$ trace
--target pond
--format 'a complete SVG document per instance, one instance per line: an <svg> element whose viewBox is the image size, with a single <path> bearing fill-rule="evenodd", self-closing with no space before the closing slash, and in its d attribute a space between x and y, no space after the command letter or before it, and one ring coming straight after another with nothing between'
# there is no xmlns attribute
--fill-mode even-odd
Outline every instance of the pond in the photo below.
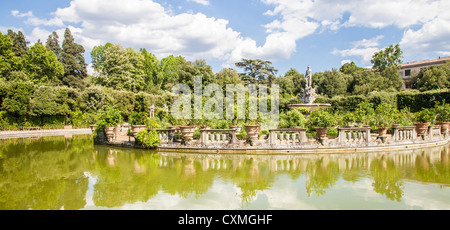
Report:
<svg viewBox="0 0 450 230"><path fill-rule="evenodd" d="M435 209L444 210L450 209L450 173L449 146L404 151L336 154L262 155L184 154L120 148L93 145L92 136L86 135L66 137L50 137L0 140L0 210L83 210L121 209L128 210L233 210L245 209L250 210L429 210Z"/></svg>

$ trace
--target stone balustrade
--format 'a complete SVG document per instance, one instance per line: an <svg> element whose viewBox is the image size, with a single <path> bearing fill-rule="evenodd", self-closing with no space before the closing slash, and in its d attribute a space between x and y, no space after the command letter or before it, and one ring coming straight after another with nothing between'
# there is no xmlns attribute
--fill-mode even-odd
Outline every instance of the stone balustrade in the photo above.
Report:
<svg viewBox="0 0 450 230"><path fill-rule="evenodd" d="M441 126L439 125L430 125L428 131L428 137L426 137L430 140L438 140L442 139L441 130Z"/></svg>
<svg viewBox="0 0 450 230"><path fill-rule="evenodd" d="M406 126L404 127L392 127L393 133L393 139L394 143L409 142L414 142L417 136L415 131L415 127L413 126Z"/></svg>
<svg viewBox="0 0 450 230"><path fill-rule="evenodd" d="M168 144L175 142L174 141L175 135L176 130L172 129L157 129L156 131L158 132L160 139L161 143Z"/></svg>
<svg viewBox="0 0 450 230"><path fill-rule="evenodd" d="M292 128L288 129L277 129L269 130L269 143L271 146L282 145L289 145L287 146L300 145L305 143L308 141L306 135L306 129L298 128Z"/></svg>
<svg viewBox="0 0 450 230"><path fill-rule="evenodd" d="M351 144L360 145L368 145L370 142L371 131L370 127L364 127L362 128L338 128L338 143L341 145L353 145Z"/></svg>
<svg viewBox="0 0 450 230"><path fill-rule="evenodd" d="M234 129L202 129L201 132L201 144L202 146L215 145L222 145L237 144L236 130Z"/></svg>

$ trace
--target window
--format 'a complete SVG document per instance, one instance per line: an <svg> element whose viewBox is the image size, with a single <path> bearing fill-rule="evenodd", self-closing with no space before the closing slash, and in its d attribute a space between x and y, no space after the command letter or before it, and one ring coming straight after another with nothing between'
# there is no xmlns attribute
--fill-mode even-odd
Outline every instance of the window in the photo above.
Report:
<svg viewBox="0 0 450 230"><path fill-rule="evenodd" d="M405 76L411 76L411 70L409 69L410 70L405 70Z"/></svg>

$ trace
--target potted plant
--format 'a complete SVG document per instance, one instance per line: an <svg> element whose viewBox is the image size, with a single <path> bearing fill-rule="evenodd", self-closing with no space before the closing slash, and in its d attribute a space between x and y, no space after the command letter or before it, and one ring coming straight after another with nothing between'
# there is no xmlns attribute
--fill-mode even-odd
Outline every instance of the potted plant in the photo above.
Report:
<svg viewBox="0 0 450 230"><path fill-rule="evenodd" d="M178 126L179 128L185 144L188 145L193 139L194 133L197 128L197 125L194 125L194 124L193 120L189 119L184 119L184 118L179 121L181 125Z"/></svg>
<svg viewBox="0 0 450 230"><path fill-rule="evenodd" d="M419 135L421 135L426 134L431 123L431 122L435 117L434 113L432 110L428 109L424 109L419 112L415 114L415 122L417 123L414 123L416 133Z"/></svg>
<svg viewBox="0 0 450 230"><path fill-rule="evenodd" d="M244 125L245 131L247 135L247 142L251 145L253 146L254 145L257 143L260 129L260 123L259 125L260 119L251 119L245 124Z"/></svg>
<svg viewBox="0 0 450 230"><path fill-rule="evenodd" d="M115 133L115 129L119 123L120 124L122 121L122 117L120 111L116 109L109 108L103 113L102 114L98 125L99 129L101 126L104 130L108 141L112 141L114 138Z"/></svg>
<svg viewBox="0 0 450 230"><path fill-rule="evenodd" d="M325 138L327 135L328 128L335 125L336 121L335 117L325 109L321 109L311 112L311 113L308 118L307 124L311 129L315 129L317 134L317 137L320 139Z"/></svg>
<svg viewBox="0 0 450 230"><path fill-rule="evenodd" d="M355 116L355 122L360 125L367 126L369 126L371 122L374 112L373 104L368 102L363 102L359 104L354 114Z"/></svg>
<svg viewBox="0 0 450 230"><path fill-rule="evenodd" d="M130 116L129 122L131 126L133 138L134 137L136 138L138 133L142 130L146 129L146 125L145 124L147 123L148 119L147 113L141 112L133 112Z"/></svg>
<svg viewBox="0 0 450 230"><path fill-rule="evenodd" d="M395 117L397 113L397 110L387 103L383 103L379 105L378 105L374 112L373 117L372 124L378 128L378 133L380 137L385 137L387 133L387 129L394 124Z"/></svg>
<svg viewBox="0 0 450 230"><path fill-rule="evenodd" d="M299 111L294 109L295 110L291 110L286 113L287 117L288 124L290 128L294 128L299 129L304 128L306 123L306 120L303 114Z"/></svg>
<svg viewBox="0 0 450 230"><path fill-rule="evenodd" d="M446 104L445 101L442 103L436 103L436 105L434 109L436 116L436 125L440 125L441 127L441 133L443 134L447 134L450 122L450 104Z"/></svg>
<svg viewBox="0 0 450 230"><path fill-rule="evenodd" d="M393 127L396 126L411 126L413 123L414 118L414 114L410 112L410 110L409 108L405 108L397 112L394 117L394 123Z"/></svg>

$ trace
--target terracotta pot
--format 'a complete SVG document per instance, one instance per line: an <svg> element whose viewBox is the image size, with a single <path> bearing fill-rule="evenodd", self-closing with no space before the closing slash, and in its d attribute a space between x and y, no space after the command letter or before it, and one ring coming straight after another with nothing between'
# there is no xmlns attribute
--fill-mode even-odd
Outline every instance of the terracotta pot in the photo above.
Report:
<svg viewBox="0 0 450 230"><path fill-rule="evenodd" d="M426 134L428 130L428 128L431 123L432 122L428 122L426 123L414 123L416 133L419 134Z"/></svg>
<svg viewBox="0 0 450 230"><path fill-rule="evenodd" d="M439 122L436 124L441 126L441 132L442 134L446 134L448 131L448 127L449 129L450 122Z"/></svg>
<svg viewBox="0 0 450 230"><path fill-rule="evenodd" d="M380 137L384 137L388 134L387 133L388 128L386 127L379 127L378 129L378 133Z"/></svg>
<svg viewBox="0 0 450 230"><path fill-rule="evenodd" d="M113 126L105 126L104 128L105 134L108 140L108 141L112 141L114 139L115 131L115 127Z"/></svg>
<svg viewBox="0 0 450 230"><path fill-rule="evenodd" d="M132 132L134 137L136 138L138 133L142 130L146 129L146 126L144 125L133 125L132 128Z"/></svg>
<svg viewBox="0 0 450 230"><path fill-rule="evenodd" d="M260 125L244 125L246 133L247 133L247 140L251 143L249 144L253 145L257 142L260 128Z"/></svg>
<svg viewBox="0 0 450 230"><path fill-rule="evenodd" d="M182 136L186 144L189 144L193 139L193 135L195 131L197 128L197 126L182 126L178 127L180 128Z"/></svg>
<svg viewBox="0 0 450 230"><path fill-rule="evenodd" d="M327 134L328 128L316 128L317 137L319 138L323 138L327 137Z"/></svg>

